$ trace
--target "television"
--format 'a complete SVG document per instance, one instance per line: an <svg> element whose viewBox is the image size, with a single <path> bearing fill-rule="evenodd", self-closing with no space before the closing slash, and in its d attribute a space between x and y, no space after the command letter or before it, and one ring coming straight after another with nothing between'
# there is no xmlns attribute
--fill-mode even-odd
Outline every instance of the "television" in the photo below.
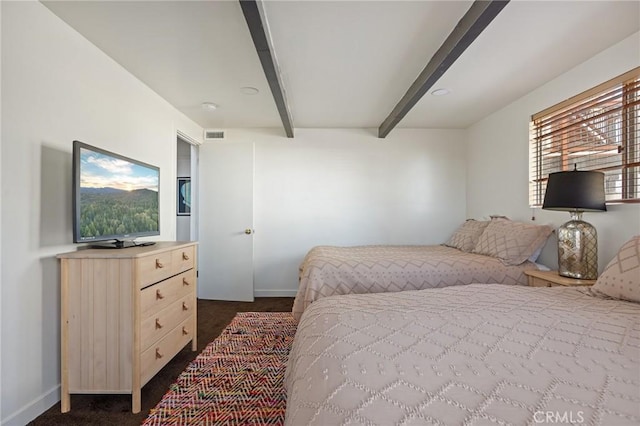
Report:
<svg viewBox="0 0 640 426"><path fill-rule="evenodd" d="M160 175L158 167L77 141L73 141L73 243L91 243L92 247L107 248L122 248L154 244L149 241L139 242L133 241L139 237L159 235L159 179Z"/></svg>

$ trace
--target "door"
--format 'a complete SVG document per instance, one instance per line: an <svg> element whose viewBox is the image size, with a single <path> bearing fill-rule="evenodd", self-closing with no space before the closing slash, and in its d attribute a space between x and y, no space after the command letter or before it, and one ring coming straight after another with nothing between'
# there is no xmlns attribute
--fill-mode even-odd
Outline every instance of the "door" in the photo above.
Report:
<svg viewBox="0 0 640 426"><path fill-rule="evenodd" d="M205 299L247 301L253 301L253 187L254 145L249 142L235 142L217 141L204 143L199 150L199 228L198 297Z"/></svg>
<svg viewBox="0 0 640 426"><path fill-rule="evenodd" d="M196 218L192 200L198 197L192 197L193 180L194 172L192 165L192 147L197 148L179 136L177 137L177 170L178 184L176 201L177 205L176 226L176 241L193 241L191 230L192 226L192 217Z"/></svg>
<svg viewBox="0 0 640 426"><path fill-rule="evenodd" d="M191 202L190 230L189 239L191 241L197 241L199 234L199 219L198 215L199 211L198 193L199 183L199 146L194 144L190 145L191 155L190 154L191 188L192 193Z"/></svg>

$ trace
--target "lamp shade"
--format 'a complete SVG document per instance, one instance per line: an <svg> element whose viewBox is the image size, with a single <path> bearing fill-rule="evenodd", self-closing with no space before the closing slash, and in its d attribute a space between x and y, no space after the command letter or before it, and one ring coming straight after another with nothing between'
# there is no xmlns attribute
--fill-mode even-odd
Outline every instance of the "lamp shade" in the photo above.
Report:
<svg viewBox="0 0 640 426"><path fill-rule="evenodd" d="M544 200L542 208L547 210L568 211L606 211L604 184L604 173L593 171L581 171L573 170L553 173L549 174Z"/></svg>

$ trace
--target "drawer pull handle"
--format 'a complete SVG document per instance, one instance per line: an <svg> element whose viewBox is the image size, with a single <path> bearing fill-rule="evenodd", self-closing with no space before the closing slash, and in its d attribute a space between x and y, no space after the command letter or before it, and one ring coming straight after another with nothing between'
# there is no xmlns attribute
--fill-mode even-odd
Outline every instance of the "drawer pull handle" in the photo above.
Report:
<svg viewBox="0 0 640 426"><path fill-rule="evenodd" d="M190 284L187 279L183 277L183 285L187 286L191 285Z"/></svg>
<svg viewBox="0 0 640 426"><path fill-rule="evenodd" d="M156 318L155 324L155 328L158 329L164 328L163 327L161 323L160 324L160 319L158 318Z"/></svg>
<svg viewBox="0 0 640 426"><path fill-rule="evenodd" d="M156 348L155 355L156 359L160 359L164 357L163 356L160 351L160 348Z"/></svg>
<svg viewBox="0 0 640 426"><path fill-rule="evenodd" d="M183 327L182 330L182 334L184 335L188 335L189 333L187 329L185 328L187 327Z"/></svg>
<svg viewBox="0 0 640 426"><path fill-rule="evenodd" d="M187 302L183 302L182 307L183 311L187 311L189 308L187 304L185 303Z"/></svg>
<svg viewBox="0 0 640 426"><path fill-rule="evenodd" d="M156 298L157 300L161 300L165 298L164 297L159 289L157 290L156 291Z"/></svg>
<svg viewBox="0 0 640 426"><path fill-rule="evenodd" d="M158 269L164 268L164 264L158 259L156 259L155 265L157 270Z"/></svg>
<svg viewBox="0 0 640 426"><path fill-rule="evenodd" d="M182 256L183 260L185 260L186 261L190 259L190 257L184 252L182 252Z"/></svg>

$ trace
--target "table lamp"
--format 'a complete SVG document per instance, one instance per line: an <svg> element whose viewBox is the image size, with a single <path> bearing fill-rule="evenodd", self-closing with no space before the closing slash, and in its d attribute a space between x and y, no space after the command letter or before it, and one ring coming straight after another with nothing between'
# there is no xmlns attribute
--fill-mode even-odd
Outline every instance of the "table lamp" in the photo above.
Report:
<svg viewBox="0 0 640 426"><path fill-rule="evenodd" d="M582 220L582 212L591 212L606 211L604 187L604 173L593 171L578 171L575 166L573 171L558 172L549 174L544 200L542 208L547 210L568 211L572 219L558 228L558 271L559 275L572 278L595 280L598 275L597 246L597 233L595 228L590 224Z"/></svg>

